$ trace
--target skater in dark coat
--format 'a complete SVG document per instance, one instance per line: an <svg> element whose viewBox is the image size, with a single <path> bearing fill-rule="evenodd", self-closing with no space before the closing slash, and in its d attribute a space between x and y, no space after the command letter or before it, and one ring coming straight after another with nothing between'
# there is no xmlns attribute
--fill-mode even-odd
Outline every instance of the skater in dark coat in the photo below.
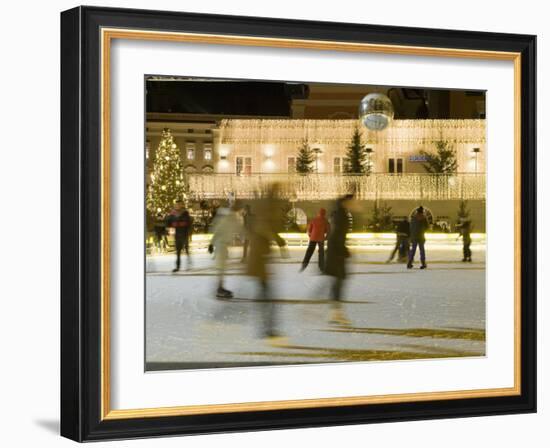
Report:
<svg viewBox="0 0 550 448"><path fill-rule="evenodd" d="M459 230L459 237L462 236L463 242L463 257L462 262L470 262L472 261L471 257L472 255L470 247L471 245L471 234L472 224L470 220L466 219L462 219L459 225L457 226Z"/></svg>
<svg viewBox="0 0 550 448"><path fill-rule="evenodd" d="M246 204L242 212L243 232L242 231L243 247L243 252L241 262L245 262L247 258L249 243L249 236L252 224L253 218L250 205Z"/></svg>
<svg viewBox="0 0 550 448"><path fill-rule="evenodd" d="M332 323L344 325L349 325L349 321L345 316L341 308L341 297L343 285L346 277L346 259L349 258L349 252L346 246L346 238L349 226L348 212L347 207L353 198L353 195L347 195L337 200L334 212L331 214L331 230L328 237L327 244L327 253L325 267L325 273L333 278L331 290L331 298L333 301L333 309L330 321Z"/></svg>
<svg viewBox="0 0 550 448"><path fill-rule="evenodd" d="M330 225L326 217L326 211L324 208L320 208L318 215L309 222L307 229L309 239L309 243L302 263L301 271L305 270L317 246L319 251L318 260L318 265L321 272L324 272L324 264L325 242L330 232Z"/></svg>
<svg viewBox="0 0 550 448"><path fill-rule="evenodd" d="M188 268L191 264L189 249L189 244L191 236L192 226L193 220L188 211L184 209L183 201L179 200L175 202L175 207L167 218L167 226L175 229L176 264L176 266L172 272L176 272L180 270L181 254L182 250L184 250L187 256L188 264Z"/></svg>
<svg viewBox="0 0 550 448"><path fill-rule="evenodd" d="M399 253L398 260L399 262L403 262L408 259L409 245L409 238L410 228L409 223L406 219L402 219L397 222L395 226L396 238L396 244L389 257L387 263L392 262L396 254Z"/></svg>
<svg viewBox="0 0 550 448"><path fill-rule="evenodd" d="M410 269L413 267L413 263L417 246L420 252L421 269L425 269L427 267L426 263L425 244L425 233L428 229L429 225L422 206L420 206L413 215L410 222L410 235L411 247L409 253L407 268Z"/></svg>
<svg viewBox="0 0 550 448"><path fill-rule="evenodd" d="M166 217L161 213L157 213L154 223L155 242L159 252L164 251L168 247L168 243L166 233Z"/></svg>

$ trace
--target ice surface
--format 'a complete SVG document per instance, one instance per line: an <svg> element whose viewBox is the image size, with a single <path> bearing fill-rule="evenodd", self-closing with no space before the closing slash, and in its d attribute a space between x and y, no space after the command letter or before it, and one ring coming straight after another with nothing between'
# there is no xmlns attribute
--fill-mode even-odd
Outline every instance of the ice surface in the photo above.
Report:
<svg viewBox="0 0 550 448"><path fill-rule="evenodd" d="M235 299L223 302L215 298L217 280L213 257L204 251L193 253L192 266L187 271L185 255L182 260L182 271L172 274L174 254L147 257L146 292L146 353L147 369L160 370L167 369L225 367L245 365L314 363L443 357L482 356L485 352L485 251L482 245L472 245L474 263L462 263L461 244L427 246L428 269L420 271L418 259L413 270L408 270L400 263L385 264L391 248L383 245L354 249L348 264L349 275L345 284L343 310L352 324L348 327L330 325L331 303L328 299L332 278L319 273L316 253L304 273L298 271L306 248L290 248L290 258L281 259L275 250L270 266L278 329L289 339L285 347L273 347L260 338L261 304L256 299L255 280L246 276L240 260L242 249L234 247L231 251L225 287L235 293Z"/></svg>

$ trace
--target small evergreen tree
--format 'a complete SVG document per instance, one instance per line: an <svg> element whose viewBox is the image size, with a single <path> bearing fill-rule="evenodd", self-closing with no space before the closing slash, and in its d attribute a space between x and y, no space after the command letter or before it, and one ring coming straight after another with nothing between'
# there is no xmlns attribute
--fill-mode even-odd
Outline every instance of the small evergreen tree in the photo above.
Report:
<svg viewBox="0 0 550 448"><path fill-rule="evenodd" d="M314 169L312 165L315 160L315 155L309 144L308 140L304 139L299 149L298 154L296 160L296 173L307 174L313 172Z"/></svg>
<svg viewBox="0 0 550 448"><path fill-rule="evenodd" d="M384 202L380 207L376 201L372 212L371 216L368 220L368 228L376 232L388 231L393 229L393 218L392 207Z"/></svg>
<svg viewBox="0 0 550 448"><path fill-rule="evenodd" d="M153 214L168 212L176 200L182 200L186 190L186 186L184 181L183 166L181 159L180 152L169 129L165 128L162 133L160 142L155 155L146 197L146 206L149 212Z"/></svg>
<svg viewBox="0 0 550 448"><path fill-rule="evenodd" d="M352 138L347 148L348 150L345 157L343 169L346 174L364 174L369 175L371 171L371 165L365 161L367 161L367 155L366 148L361 141L361 133L356 126Z"/></svg>
<svg viewBox="0 0 550 448"><path fill-rule="evenodd" d="M456 156L456 151L449 141L440 140L435 142L436 152L428 152L423 150L419 153L426 157L426 162L423 166L429 174L451 174L456 173L458 164Z"/></svg>

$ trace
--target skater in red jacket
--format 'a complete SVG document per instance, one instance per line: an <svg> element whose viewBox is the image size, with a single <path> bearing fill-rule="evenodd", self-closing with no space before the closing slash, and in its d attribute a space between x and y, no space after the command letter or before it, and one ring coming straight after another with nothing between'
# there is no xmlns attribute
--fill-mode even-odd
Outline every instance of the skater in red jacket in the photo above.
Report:
<svg viewBox="0 0 550 448"><path fill-rule="evenodd" d="M324 272L324 259L325 243L330 231L330 225L326 217L326 209L321 208L317 216L311 220L307 227L307 231L309 238L309 244L305 254L300 272L306 269L317 245L319 249L318 264L321 272Z"/></svg>

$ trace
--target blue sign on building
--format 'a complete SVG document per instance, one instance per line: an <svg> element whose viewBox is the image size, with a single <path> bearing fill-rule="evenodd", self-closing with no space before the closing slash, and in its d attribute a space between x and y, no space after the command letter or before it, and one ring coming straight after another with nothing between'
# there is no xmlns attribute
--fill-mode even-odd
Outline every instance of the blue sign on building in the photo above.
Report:
<svg viewBox="0 0 550 448"><path fill-rule="evenodd" d="M428 158L426 155L413 155L409 156L409 162L426 162Z"/></svg>

